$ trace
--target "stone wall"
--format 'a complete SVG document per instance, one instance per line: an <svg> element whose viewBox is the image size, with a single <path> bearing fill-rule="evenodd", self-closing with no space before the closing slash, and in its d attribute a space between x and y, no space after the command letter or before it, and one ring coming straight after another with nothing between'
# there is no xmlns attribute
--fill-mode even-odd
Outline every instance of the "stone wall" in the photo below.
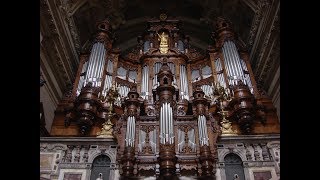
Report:
<svg viewBox="0 0 320 180"><path fill-rule="evenodd" d="M89 180L91 173L91 169L93 161L96 157L103 154L109 157L111 161L110 168L110 173L109 180L119 179L119 173L117 163L116 164L117 145L112 139L86 138L72 138L50 137L40 138L40 178L45 179L58 180L62 180L66 177L69 177L70 179L85 180Z"/></svg>
<svg viewBox="0 0 320 180"><path fill-rule="evenodd" d="M219 139L217 147L218 154L218 158L216 166L217 170L216 174L217 180L226 180L225 163L224 157L231 153L238 155L241 159L243 163L244 175L246 180L257 180L261 178L268 179L276 180L280 179L280 135L248 135L246 136L223 136Z"/></svg>

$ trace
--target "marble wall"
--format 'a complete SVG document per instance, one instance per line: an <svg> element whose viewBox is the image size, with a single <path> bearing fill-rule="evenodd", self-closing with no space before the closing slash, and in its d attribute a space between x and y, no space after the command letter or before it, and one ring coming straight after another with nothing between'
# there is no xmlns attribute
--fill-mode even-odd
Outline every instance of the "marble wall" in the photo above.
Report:
<svg viewBox="0 0 320 180"><path fill-rule="evenodd" d="M116 161L117 146L114 141L110 139L88 138L65 138L49 137L45 137L40 139L40 178L44 179L57 180L88 180L90 179L92 164L95 158L101 155L105 155L109 157L111 161L110 168L110 173L109 180L119 179L119 174L118 167Z"/></svg>
<svg viewBox="0 0 320 180"><path fill-rule="evenodd" d="M112 139L94 138L90 137L86 138L70 138L48 137L42 137L40 140L40 179L61 180L89 180L91 175L91 170L94 159L100 155L106 155L111 159L109 180L115 180L119 179L119 168L116 162L117 145ZM216 167L216 180L226 180L225 158L228 154L233 153L240 157L243 163L243 167L245 180L280 180L280 135L242 135L240 136L222 136L218 141L217 147L218 157ZM180 179L193 179L189 177L180 177ZM154 177L150 177L150 179L154 179Z"/></svg>
<svg viewBox="0 0 320 180"><path fill-rule="evenodd" d="M219 141L218 140L217 151L218 151L217 170L216 174L217 180L226 180L226 168L224 159L227 154L233 153L240 157L243 163L243 168L244 172L245 180L276 180L280 179L280 135L248 135L246 136L229 136L221 137Z"/></svg>

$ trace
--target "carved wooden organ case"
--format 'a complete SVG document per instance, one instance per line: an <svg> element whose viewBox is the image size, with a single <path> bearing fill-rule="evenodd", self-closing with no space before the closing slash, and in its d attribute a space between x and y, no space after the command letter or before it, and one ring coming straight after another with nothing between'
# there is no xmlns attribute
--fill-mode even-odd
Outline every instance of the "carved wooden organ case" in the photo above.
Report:
<svg viewBox="0 0 320 180"><path fill-rule="evenodd" d="M264 120L264 106L256 100L259 95L249 62L248 54L238 42L230 22L218 17L213 35L215 43L204 53L193 48L189 44L189 37L179 29L180 21L164 19L149 21L147 30L138 39L138 47L131 52L120 56L120 51L112 47L112 32L108 21L97 22L97 34L90 53L81 55L79 68L72 92L63 99L62 103L65 116L65 125L76 124L79 129L79 135L88 136L93 136L92 127L99 126L104 121L109 105L103 100L108 96L107 91L115 85L120 95L115 102L114 111L116 115L112 120L114 127L113 133L119 145L118 158L120 173L123 178L153 176L171 178L179 176L191 176L210 177L214 180L216 156L216 144L217 138L221 133L220 127L221 111L226 112L224 116L231 121L238 124L242 134L250 134L252 130L252 123L257 120Z"/></svg>

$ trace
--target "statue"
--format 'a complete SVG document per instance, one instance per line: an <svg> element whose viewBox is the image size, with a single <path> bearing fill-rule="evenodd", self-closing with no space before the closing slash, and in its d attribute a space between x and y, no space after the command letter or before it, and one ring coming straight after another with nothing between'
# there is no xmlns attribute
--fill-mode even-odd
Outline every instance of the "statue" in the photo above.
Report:
<svg viewBox="0 0 320 180"><path fill-rule="evenodd" d="M226 118L226 113L227 111L222 110L221 112L217 112L222 115L222 121L220 122L221 126L221 131L222 135L236 135L237 133L237 131L236 130L232 130L232 123L228 120Z"/></svg>
<svg viewBox="0 0 320 180"><path fill-rule="evenodd" d="M100 132L97 133L97 137L108 138L113 138L113 125L110 120L109 118L108 121L103 123L102 126L104 127L102 127Z"/></svg>
<svg viewBox="0 0 320 180"><path fill-rule="evenodd" d="M168 52L168 35L163 32L162 31L161 36L158 32L157 35L158 35L158 39L160 42L160 47L159 45L160 53L161 53L163 54Z"/></svg>
<svg viewBox="0 0 320 180"><path fill-rule="evenodd" d="M99 173L99 177L95 180L103 180L102 175L102 173Z"/></svg>
<svg viewBox="0 0 320 180"><path fill-rule="evenodd" d="M114 138L113 133L113 125L111 121L112 117L116 114L114 112L113 114L114 108L113 107L115 102L119 97L119 93L117 89L115 84L113 84L106 94L106 96L102 99L100 99L101 103L106 103L108 107L107 120L102 125L101 131L97 133L97 137L106 138Z"/></svg>

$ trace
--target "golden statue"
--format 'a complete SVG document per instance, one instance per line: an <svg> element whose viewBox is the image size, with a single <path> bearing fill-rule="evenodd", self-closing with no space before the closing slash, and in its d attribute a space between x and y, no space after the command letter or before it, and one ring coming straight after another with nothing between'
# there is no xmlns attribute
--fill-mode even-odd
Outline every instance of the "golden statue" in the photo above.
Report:
<svg viewBox="0 0 320 180"><path fill-rule="evenodd" d="M103 123L102 126L104 127L102 127L100 132L97 133L97 137L107 138L111 138L115 137L113 135L113 125L110 120L109 118L108 121Z"/></svg>
<svg viewBox="0 0 320 180"><path fill-rule="evenodd" d="M219 112L222 116L222 121L220 122L221 126L221 131L222 135L236 135L237 133L237 131L236 130L232 130L232 123L228 120L226 118L226 112L228 111L221 110L223 111Z"/></svg>
<svg viewBox="0 0 320 180"><path fill-rule="evenodd" d="M162 31L161 36L158 32L157 35L158 35L158 39L160 42L160 47L159 45L160 53L164 54L168 52L168 40L169 36L163 32Z"/></svg>
<svg viewBox="0 0 320 180"><path fill-rule="evenodd" d="M116 88L115 84L113 84L106 94L106 96L100 99L101 103L105 103L109 106L106 121L102 125L101 131L97 133L97 137L106 138L114 138L113 133L113 125L111 121L112 117L116 114L114 113L113 112L113 104L115 101L119 96L119 94Z"/></svg>

